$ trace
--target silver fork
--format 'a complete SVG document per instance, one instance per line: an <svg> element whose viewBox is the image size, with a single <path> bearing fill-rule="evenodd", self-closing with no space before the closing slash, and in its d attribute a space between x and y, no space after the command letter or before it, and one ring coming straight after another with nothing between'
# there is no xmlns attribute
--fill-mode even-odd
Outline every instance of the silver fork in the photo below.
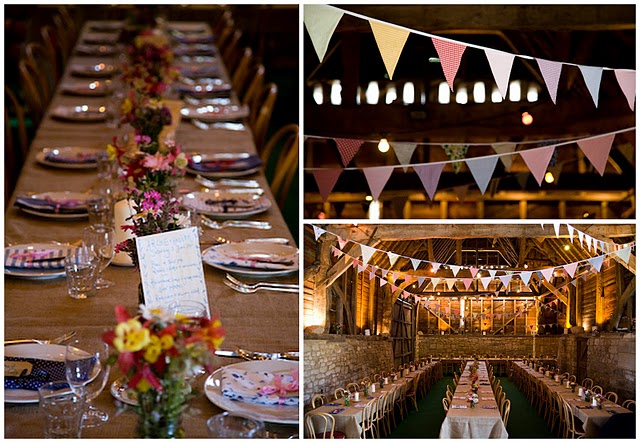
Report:
<svg viewBox="0 0 640 443"><path fill-rule="evenodd" d="M271 223L263 221L241 220L228 220L221 222L216 221L209 218L201 214L201 221L203 225L209 228L214 229L221 229L229 227L247 228L264 229L271 229Z"/></svg>
<svg viewBox="0 0 640 443"><path fill-rule="evenodd" d="M23 344L26 343L49 344L60 344L68 340L76 335L76 331L71 331L60 336L53 339L48 340L34 339L28 339L6 340L3 345Z"/></svg>
<svg viewBox="0 0 640 443"><path fill-rule="evenodd" d="M285 284L262 282L258 282L253 284L249 284L241 282L229 274L226 274L224 281L225 285L241 293L254 293L260 290L269 290L281 292L292 292L299 293L299 286L295 284Z"/></svg>

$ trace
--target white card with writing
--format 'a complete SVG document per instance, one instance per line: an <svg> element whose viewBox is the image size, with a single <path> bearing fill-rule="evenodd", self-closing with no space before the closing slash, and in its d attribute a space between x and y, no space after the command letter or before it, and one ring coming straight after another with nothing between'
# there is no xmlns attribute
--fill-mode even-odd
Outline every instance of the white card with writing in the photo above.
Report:
<svg viewBox="0 0 640 443"><path fill-rule="evenodd" d="M146 306L153 308L167 308L174 302L178 301L191 300L203 303L206 307L208 316L210 315L197 229L193 227L148 236L136 237L136 242L139 266Z"/></svg>

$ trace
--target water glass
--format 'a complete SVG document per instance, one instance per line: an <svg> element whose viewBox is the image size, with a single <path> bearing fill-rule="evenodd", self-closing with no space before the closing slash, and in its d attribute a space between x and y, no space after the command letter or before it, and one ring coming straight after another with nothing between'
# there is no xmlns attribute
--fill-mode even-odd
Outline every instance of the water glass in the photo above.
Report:
<svg viewBox="0 0 640 443"><path fill-rule="evenodd" d="M179 315L190 318L204 318L208 317L207 311L207 307L202 303L198 301L192 300L180 300L174 302L170 304L168 308L169 312L175 316Z"/></svg>
<svg viewBox="0 0 640 443"><path fill-rule="evenodd" d="M115 91L111 96L108 102L107 106L106 115L107 117L105 122L107 127L115 129L120 127L121 123L121 119L122 111L121 113L122 104L124 100L124 93L120 91Z"/></svg>
<svg viewBox="0 0 640 443"><path fill-rule="evenodd" d="M95 283L96 289L102 289L114 286L116 283L102 278L102 273L114 258L116 242L115 237L115 231L111 225L96 225L83 229L83 244L94 252L99 261L97 274L97 278Z"/></svg>
<svg viewBox="0 0 640 443"><path fill-rule="evenodd" d="M110 199L107 197L98 197L98 198L87 200L87 209L89 217L89 224L93 226L97 225L108 226L114 226L114 219L113 206Z"/></svg>
<svg viewBox="0 0 640 443"><path fill-rule="evenodd" d="M64 263L68 288L68 293L71 298L78 299L85 299L95 295L96 285L96 280L98 273L98 267L99 261L96 255L89 248L81 247L65 256Z"/></svg>
<svg viewBox="0 0 640 443"><path fill-rule="evenodd" d="M58 381L44 384L38 389L40 411L44 418L44 438L80 438L84 410L85 408L85 397L83 393L77 393L72 390L66 381Z"/></svg>
<svg viewBox="0 0 640 443"><path fill-rule="evenodd" d="M210 438L225 438L229 439L240 438L265 438L265 427L263 422L251 416L237 413L224 412L208 419L207 423L208 433Z"/></svg>

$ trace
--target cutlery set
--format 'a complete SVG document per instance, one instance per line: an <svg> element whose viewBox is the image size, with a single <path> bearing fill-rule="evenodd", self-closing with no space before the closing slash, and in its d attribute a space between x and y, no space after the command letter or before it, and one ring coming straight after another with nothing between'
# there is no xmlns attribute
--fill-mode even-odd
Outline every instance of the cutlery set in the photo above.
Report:
<svg viewBox="0 0 640 443"><path fill-rule="evenodd" d="M240 293L249 294L255 293L260 290L282 292L299 293L299 284L274 283L268 282L245 283L232 276L231 274L227 273L223 281L225 285Z"/></svg>

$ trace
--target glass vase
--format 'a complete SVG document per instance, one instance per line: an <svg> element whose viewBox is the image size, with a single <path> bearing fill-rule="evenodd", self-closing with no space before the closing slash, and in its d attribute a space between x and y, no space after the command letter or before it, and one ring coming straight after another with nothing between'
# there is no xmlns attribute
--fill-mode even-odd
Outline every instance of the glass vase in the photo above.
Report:
<svg viewBox="0 0 640 443"><path fill-rule="evenodd" d="M163 392L161 393L153 389L149 389L144 392L137 391L138 406L135 409L138 414L137 433L138 438L184 438L184 430L182 427L182 414L186 407L187 396L182 393L179 383L173 383L169 386L163 382Z"/></svg>

